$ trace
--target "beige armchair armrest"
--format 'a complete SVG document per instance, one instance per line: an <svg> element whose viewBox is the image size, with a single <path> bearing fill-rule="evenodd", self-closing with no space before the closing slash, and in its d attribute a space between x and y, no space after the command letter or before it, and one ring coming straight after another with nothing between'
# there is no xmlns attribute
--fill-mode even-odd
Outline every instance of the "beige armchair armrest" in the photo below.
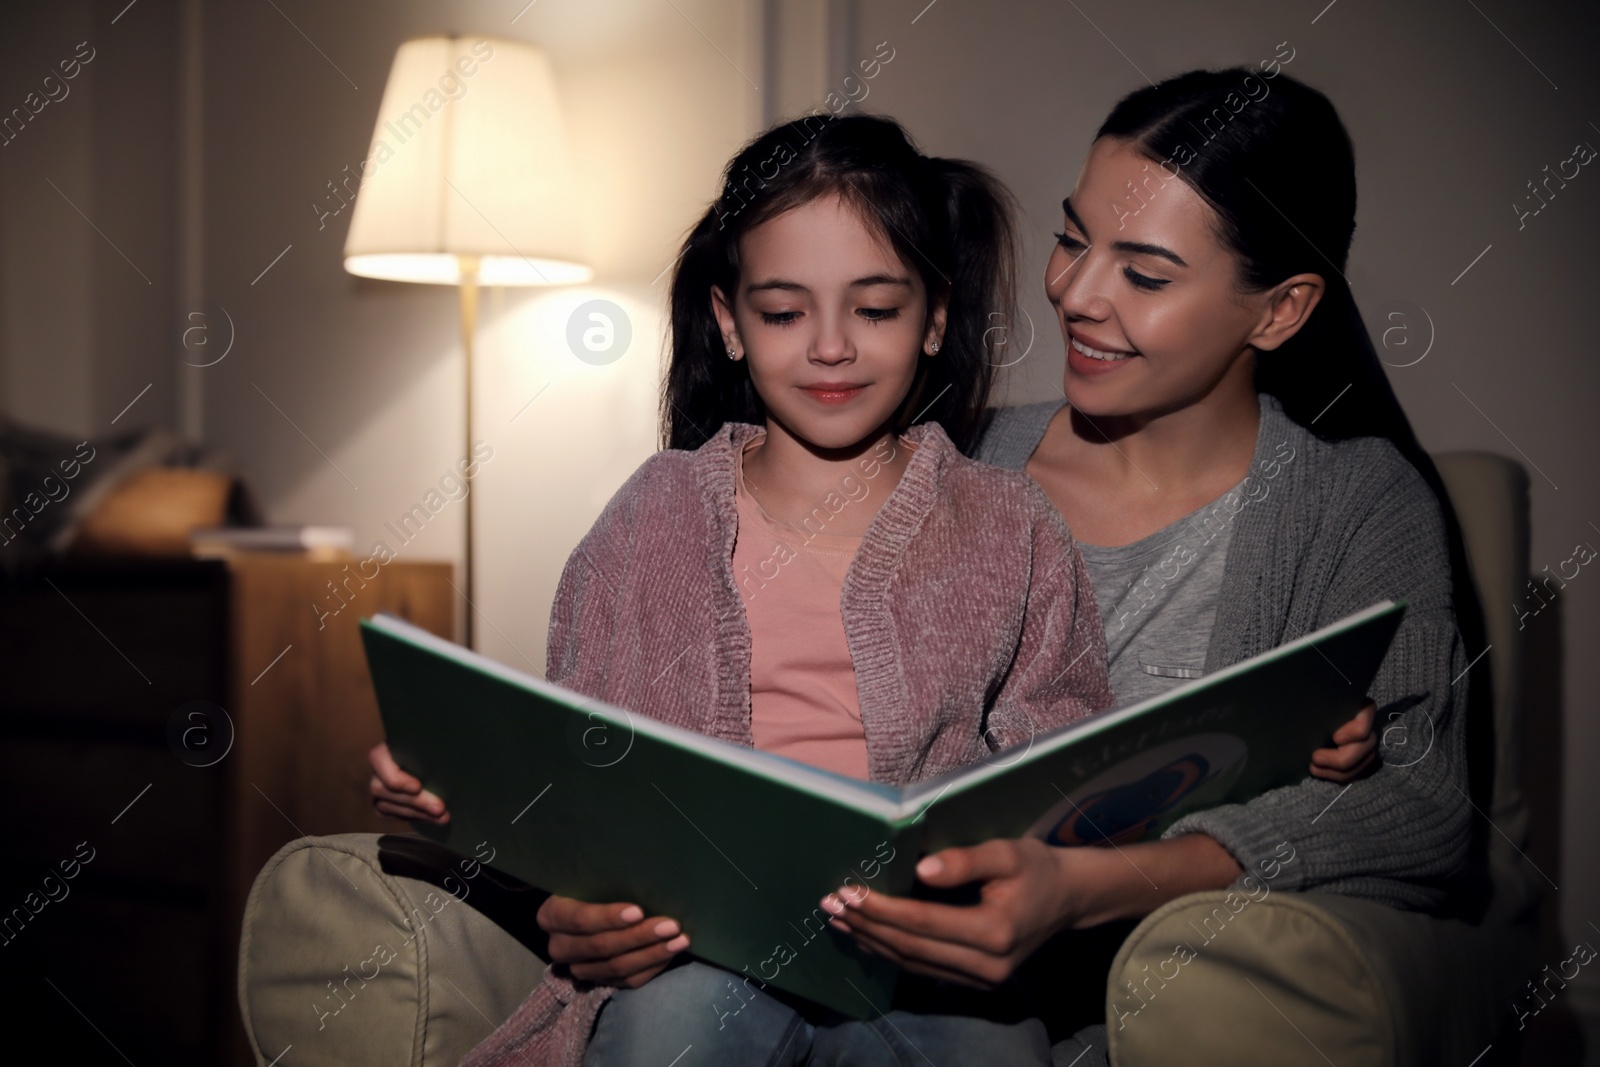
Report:
<svg viewBox="0 0 1600 1067"><path fill-rule="evenodd" d="M1510 1007L1524 977L1537 968L1534 934L1530 926L1472 925L1331 894L1275 892L1256 900L1223 891L1207 891L1173 900L1146 918L1125 941L1112 966L1108 984L1107 1023L1112 1062L1118 1067L1144 1067L1178 1062L1238 1066L1333 1062L1343 1067L1400 1067L1427 1063L1468 1064L1487 1048L1495 1031L1508 1028Z"/></svg>
<svg viewBox="0 0 1600 1067"><path fill-rule="evenodd" d="M522 903L494 882L490 869L450 857L451 868L427 872L414 854L380 858L380 840L401 846L421 839L353 834L294 840L277 853L257 877L246 906L240 946L239 999L245 1026L258 1065L270 1064L292 1046L285 1063L303 1067L452 1067L514 1010L541 979L544 963L529 946L477 909L491 899L530 919L542 897ZM414 878L385 872L385 867L419 874Z"/></svg>

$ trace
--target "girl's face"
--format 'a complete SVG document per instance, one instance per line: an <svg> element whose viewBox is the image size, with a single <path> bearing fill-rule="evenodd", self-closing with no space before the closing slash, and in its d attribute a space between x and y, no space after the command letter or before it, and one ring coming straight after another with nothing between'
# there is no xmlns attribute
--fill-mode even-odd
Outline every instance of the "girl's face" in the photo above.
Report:
<svg viewBox="0 0 1600 1067"><path fill-rule="evenodd" d="M1095 142L1071 195L1064 201L1065 227L1045 269L1046 292L1055 308L1068 350L1064 390L1073 407L1090 416L1157 416L1214 398L1225 403L1253 393L1254 351L1275 348L1293 334L1316 301L1323 283L1316 275L1298 275L1263 293L1241 295L1235 288L1241 264L1213 231L1215 212L1177 173L1177 165L1152 162L1124 139L1104 137Z"/></svg>
<svg viewBox="0 0 1600 1067"><path fill-rule="evenodd" d="M887 244L865 226L855 210L833 195L796 207L751 229L741 240L739 289L732 294L713 287L713 308L726 346L748 361L751 379L767 410L769 432L779 431L820 450L850 449L874 443L910 391L918 363L942 336L944 312L938 308L930 318L926 290L917 272L907 267Z"/></svg>

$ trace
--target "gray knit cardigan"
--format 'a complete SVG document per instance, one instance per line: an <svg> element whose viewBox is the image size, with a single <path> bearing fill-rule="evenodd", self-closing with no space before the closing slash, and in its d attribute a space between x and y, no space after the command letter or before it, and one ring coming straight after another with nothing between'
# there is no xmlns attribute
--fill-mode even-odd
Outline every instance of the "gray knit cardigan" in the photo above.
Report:
<svg viewBox="0 0 1600 1067"><path fill-rule="evenodd" d="M1179 819L1163 837L1199 832L1213 836L1246 868L1240 879L1275 869L1273 887L1333 892L1418 910L1435 910L1445 902L1449 883L1468 863L1472 811L1467 796L1465 724L1468 656L1457 627L1445 530L1438 502L1423 478L1389 441L1375 437L1324 442L1287 417L1275 397L1260 393L1262 427L1257 456L1278 457L1266 478L1258 461L1251 475L1266 490L1237 513L1204 668L1209 672L1246 659L1387 598L1404 599L1409 608L1369 694L1377 704L1381 763L1376 771L1345 787L1314 778L1274 790L1246 804L1226 805ZM972 452L977 460L1022 471L1061 400L995 410Z"/></svg>

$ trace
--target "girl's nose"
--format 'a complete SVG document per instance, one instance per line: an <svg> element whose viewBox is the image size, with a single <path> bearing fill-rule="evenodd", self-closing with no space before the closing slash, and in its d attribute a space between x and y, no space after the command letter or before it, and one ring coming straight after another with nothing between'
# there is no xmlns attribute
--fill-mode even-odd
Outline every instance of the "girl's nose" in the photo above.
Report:
<svg viewBox="0 0 1600 1067"><path fill-rule="evenodd" d="M830 364L846 361L854 356L853 348L843 327L842 319L834 316L820 316L819 328L812 347L812 357L814 361Z"/></svg>

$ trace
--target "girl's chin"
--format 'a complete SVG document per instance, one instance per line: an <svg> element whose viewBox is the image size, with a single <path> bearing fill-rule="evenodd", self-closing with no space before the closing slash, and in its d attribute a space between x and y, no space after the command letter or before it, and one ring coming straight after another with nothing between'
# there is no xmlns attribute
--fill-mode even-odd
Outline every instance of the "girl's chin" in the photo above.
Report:
<svg viewBox="0 0 1600 1067"><path fill-rule="evenodd" d="M780 418L781 423L790 436L819 452L838 452L864 447L881 434L893 412L879 413L862 410L853 412L839 411L836 418L818 418L808 413L797 418Z"/></svg>

